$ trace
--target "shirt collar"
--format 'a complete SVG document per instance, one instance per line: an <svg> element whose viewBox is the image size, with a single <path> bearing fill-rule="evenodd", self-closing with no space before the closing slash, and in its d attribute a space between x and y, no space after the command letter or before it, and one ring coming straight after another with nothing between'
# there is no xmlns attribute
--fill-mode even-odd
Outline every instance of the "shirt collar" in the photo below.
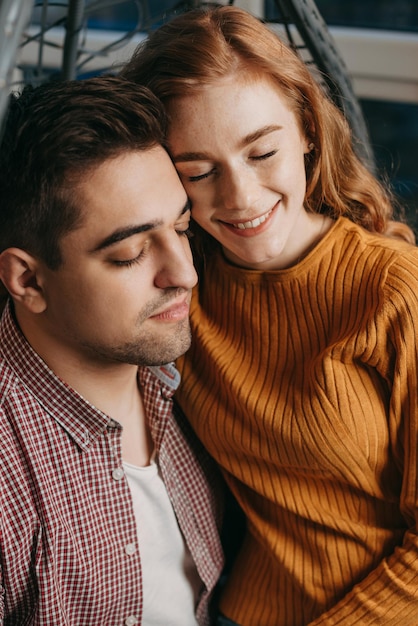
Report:
<svg viewBox="0 0 418 626"><path fill-rule="evenodd" d="M154 374L166 389L167 396L172 396L178 387L180 383L180 375L173 362L164 365L158 366L150 366L147 368L150 372Z"/></svg>

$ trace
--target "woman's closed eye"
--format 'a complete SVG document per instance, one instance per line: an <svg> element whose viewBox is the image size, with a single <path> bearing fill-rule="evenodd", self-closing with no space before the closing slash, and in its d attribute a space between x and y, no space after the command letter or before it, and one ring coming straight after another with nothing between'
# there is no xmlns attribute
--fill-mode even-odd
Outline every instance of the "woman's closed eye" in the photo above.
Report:
<svg viewBox="0 0 418 626"><path fill-rule="evenodd" d="M260 155L255 155L250 157L251 160L256 161L260 161L265 160L273 156L277 153L277 150L272 150L268 152Z"/></svg>
<svg viewBox="0 0 418 626"><path fill-rule="evenodd" d="M194 175L189 175L183 174L183 176L186 176L189 182L196 182L205 179L209 177L215 172L215 168L212 168L212 169L203 173Z"/></svg>
<svg viewBox="0 0 418 626"><path fill-rule="evenodd" d="M216 168L212 166L212 168L201 173L192 174L185 171L179 171L179 174L189 182L198 182L208 178L216 173ZM267 152L260 154L249 156L249 160L259 162L264 161L276 155L278 151L276 148Z"/></svg>
<svg viewBox="0 0 418 626"><path fill-rule="evenodd" d="M181 179L185 182L197 182L208 178L216 172L216 168L215 165L209 162L179 162L176 166L177 171Z"/></svg>
<svg viewBox="0 0 418 626"><path fill-rule="evenodd" d="M188 182L192 183L201 181L207 179L212 176L215 175L217 170L216 167L212 167L206 170L194 173L187 170L190 168L184 167L177 169L181 177ZM276 155L278 151L277 149L273 149L266 152L259 154L251 155L248 157L250 161L260 162L268 159Z"/></svg>

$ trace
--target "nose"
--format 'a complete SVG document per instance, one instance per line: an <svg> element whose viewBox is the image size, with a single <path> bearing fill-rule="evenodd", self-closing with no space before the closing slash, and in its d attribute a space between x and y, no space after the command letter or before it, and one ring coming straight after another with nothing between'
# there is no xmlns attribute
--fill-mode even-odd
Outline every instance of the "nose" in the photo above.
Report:
<svg viewBox="0 0 418 626"><path fill-rule="evenodd" d="M186 236L174 233L169 239L159 253L160 254L159 267L155 279L155 284L159 289L174 288L181 288L189 290L193 288L197 282L197 275L193 264L190 246Z"/></svg>
<svg viewBox="0 0 418 626"><path fill-rule="evenodd" d="M258 188L253 173L246 168L237 166L235 167L226 167L219 173L217 183L217 205L224 208L241 210L251 209L255 205L258 195Z"/></svg>

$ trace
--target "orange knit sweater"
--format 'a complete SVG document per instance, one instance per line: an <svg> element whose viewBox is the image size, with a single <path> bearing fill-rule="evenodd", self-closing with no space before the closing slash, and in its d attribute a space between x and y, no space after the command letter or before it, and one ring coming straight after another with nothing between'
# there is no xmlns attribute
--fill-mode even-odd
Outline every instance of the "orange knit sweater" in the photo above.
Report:
<svg viewBox="0 0 418 626"><path fill-rule="evenodd" d="M372 235L341 217L317 247L297 265L287 270L265 272L246 270L228 265L220 255L209 261L199 295L196 291L192 305L193 345L179 365L183 379L177 398L201 440L220 465L226 479L249 519L247 535L221 600L221 612L243 626L369 625L418 626L418 537L416 531L418 504L417 467L418 435L418 249L400 242Z"/></svg>

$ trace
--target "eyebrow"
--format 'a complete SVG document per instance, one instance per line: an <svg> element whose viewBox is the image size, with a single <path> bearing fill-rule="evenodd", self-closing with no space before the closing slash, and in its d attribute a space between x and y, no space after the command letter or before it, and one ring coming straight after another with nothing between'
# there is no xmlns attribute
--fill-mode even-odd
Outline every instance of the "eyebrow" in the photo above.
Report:
<svg viewBox="0 0 418 626"><path fill-rule="evenodd" d="M244 147L252 143L260 138L265 136L271 133L282 129L282 126L278 125L269 125L259 129L252 133L244 137L240 143L241 146Z"/></svg>
<svg viewBox="0 0 418 626"><path fill-rule="evenodd" d="M259 139L271 133L282 129L282 126L278 125L267 125L247 135L240 140L239 145L242 148L247 146ZM171 155L174 163L192 161L200 161L211 160L209 154L202 152L184 152L177 155Z"/></svg>
<svg viewBox="0 0 418 626"><path fill-rule="evenodd" d="M107 248L119 242L129 238L137 234L156 229L163 224L163 220L157 220L155 221L139 225L130 226L116 230L102 240L93 248L92 252L97 252ZM177 219L186 213L191 209L191 204L189 200L187 200L185 205L179 213Z"/></svg>

